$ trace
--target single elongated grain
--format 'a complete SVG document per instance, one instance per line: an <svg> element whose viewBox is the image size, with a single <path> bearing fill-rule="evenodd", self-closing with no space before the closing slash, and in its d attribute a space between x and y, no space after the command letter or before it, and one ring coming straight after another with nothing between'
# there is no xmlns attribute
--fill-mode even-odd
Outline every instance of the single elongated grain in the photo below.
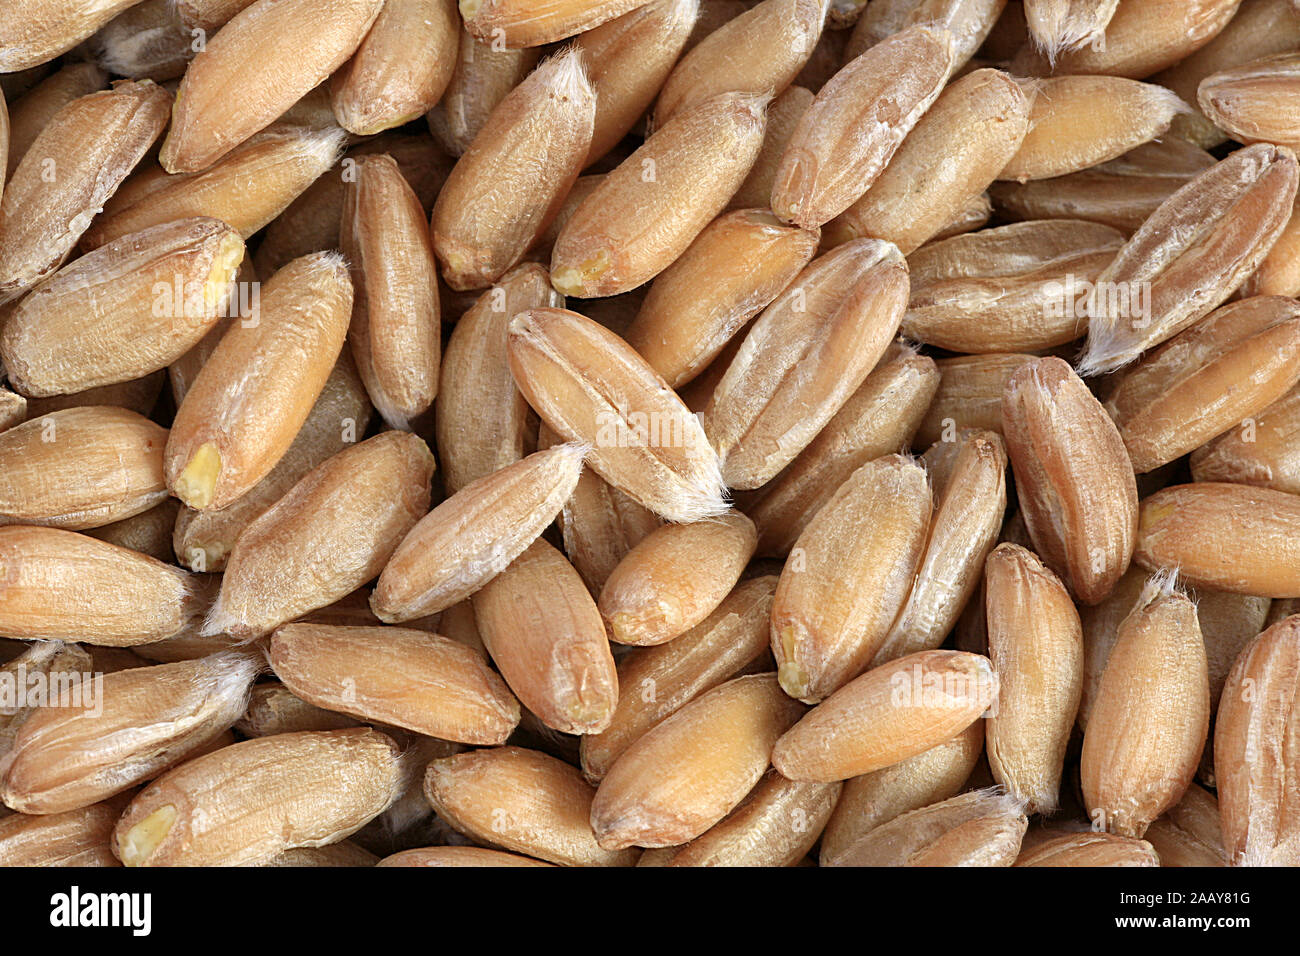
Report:
<svg viewBox="0 0 1300 956"><path fill-rule="evenodd" d="M993 183L989 191L996 207L1007 218L1018 220L1051 219L1081 219L1104 224L1128 234L1134 233L1161 204L1186 183L1215 164L1215 158L1199 147L1171 135L1139 146L1125 155L1087 170L1041 181Z"/></svg>
<svg viewBox="0 0 1300 956"><path fill-rule="evenodd" d="M475 840L557 864L572 866L631 866L635 861L638 851L625 849L611 850L598 846L589 821L595 790L576 769L553 757L518 747L504 747L453 756L431 762L424 780L424 794L443 820Z"/></svg>
<svg viewBox="0 0 1300 956"><path fill-rule="evenodd" d="M1138 498L1132 469L1116 426L1076 374L1061 359L1045 358L1021 366L1008 382L1003 402L1003 431L1027 528L1038 554L1083 604L1094 604L1104 599L1127 569L1138 532Z"/></svg>
<svg viewBox="0 0 1300 956"><path fill-rule="evenodd" d="M144 176L148 187L126 198L133 200L111 208L94 221L83 240L83 247L92 249L114 239L179 218L203 216L221 220L247 238L275 219L291 202L337 161L346 134L337 128L315 129L279 124L252 137L209 168L194 174L167 175L160 167L148 167L127 183L126 190Z"/></svg>
<svg viewBox="0 0 1300 956"><path fill-rule="evenodd" d="M520 720L518 702L479 654L449 638L405 628L342 627L314 624L291 624L278 629L271 640L270 663L277 676L302 699L325 708L400 727L440 739L480 745L503 744Z"/></svg>
<svg viewBox="0 0 1300 956"><path fill-rule="evenodd" d="M618 699L618 677L600 614L581 578L561 553L539 538L473 596L474 617L481 639L501 673L522 704L547 727L567 734L597 734L608 726Z"/></svg>
<svg viewBox="0 0 1300 956"><path fill-rule="evenodd" d="M667 644L633 650L621 658L617 672L621 691L610 724L601 733L584 735L581 744L581 761L584 774L595 783L602 779L616 759L632 744L654 726L703 693L762 661L767 652L771 603L778 579L773 574L742 581L703 622Z"/></svg>
<svg viewBox="0 0 1300 956"><path fill-rule="evenodd" d="M675 389L694 379L744 326L778 296L811 260L817 249L818 232L785 225L766 210L749 209L722 215L705 228L681 257L655 279L638 313L624 333L625 340Z"/></svg>
<svg viewBox="0 0 1300 956"><path fill-rule="evenodd" d="M960 734L989 708L998 695L998 678L988 658L964 652L934 650L908 655L871 670L846 685L813 710L783 736L773 751L773 765L790 780L840 781L878 770L915 756Z"/></svg>
<svg viewBox="0 0 1300 956"><path fill-rule="evenodd" d="M233 727L244 737L262 737L291 732L332 730L355 726L358 722L344 714L323 709L308 703L277 681L257 683L251 692L246 709Z"/></svg>
<svg viewBox="0 0 1300 956"><path fill-rule="evenodd" d="M654 125L660 126L678 112L700 104L712 96L733 91L780 94L802 70L818 43L827 14L828 0L764 0L709 34L680 60L660 90L654 114Z"/></svg>
<svg viewBox="0 0 1300 956"><path fill-rule="evenodd" d="M206 609L200 589L190 574L154 559L81 534L58 529L15 525L0 528L0 568L5 584L0 590L0 633L27 641L72 638L86 643L113 646L128 646L166 639L191 629Z"/></svg>
<svg viewBox="0 0 1300 956"><path fill-rule="evenodd" d="M1006 453L1001 439L993 433L977 433L964 437L954 454L950 473L942 484L936 481L936 469L930 468L935 500L924 555L918 567L908 599L873 658L873 666L918 651L937 648L951 631L980 581L986 557L996 544L1006 510Z"/></svg>
<svg viewBox="0 0 1300 956"><path fill-rule="evenodd" d="M1205 77L1198 87L1198 102L1206 117L1236 140L1244 144L1264 142L1296 148L1300 146L1300 124L1290 115L1296 95L1300 92L1300 56L1291 51L1246 63Z"/></svg>
<svg viewBox="0 0 1300 956"><path fill-rule="evenodd" d="M220 736L241 715L252 682L262 665L254 655L219 654L196 661L133 668L96 678L98 700L84 705L41 708L23 723L12 750L0 760L0 796L7 805L24 813L57 814L95 804L154 776Z"/></svg>
<svg viewBox="0 0 1300 956"><path fill-rule="evenodd" d="M308 0L258 0L234 16L205 46L186 71L177 94L171 128L160 152L160 162L168 172L198 172L212 165L249 137L269 125L344 63L355 52L381 10L381 0L343 0L320 11ZM307 18L313 26L309 31L297 29Z"/></svg>
<svg viewBox="0 0 1300 956"><path fill-rule="evenodd" d="M913 127L938 96L954 62L952 35L945 30L920 26L907 29L876 45L849 63L828 82L802 117L787 146L776 175L771 198L771 209L783 220L807 227L821 226L849 208L872 185Z"/></svg>
<svg viewBox="0 0 1300 956"><path fill-rule="evenodd" d="M932 511L931 491L922 466L896 454L861 465L817 513L797 539L783 569L773 608L771 636L782 688L792 696L811 703L824 699L860 674L881 647L906 600L923 557Z"/></svg>
<svg viewBox="0 0 1300 956"><path fill-rule="evenodd" d="M794 461L741 505L758 528L757 554L767 557L784 557L810 521L851 474L868 461L906 449L933 397L940 377L933 360L906 350L886 355L858 389Z"/></svg>
<svg viewBox="0 0 1300 956"><path fill-rule="evenodd" d="M259 637L310 611L325 607L377 576L399 544L428 508L430 479L436 464L424 441L406 432L385 432L333 456L304 476L276 503L243 530L229 556L220 595L203 629L206 635L225 633L244 640Z"/></svg>
<svg viewBox="0 0 1300 956"><path fill-rule="evenodd" d="M236 866L268 861L286 849L327 845L351 835L390 805L400 792L401 772L398 747L389 737L368 728L285 734L238 743L181 765L160 777L133 799L113 831L113 851L127 866L214 865Z"/></svg>
<svg viewBox="0 0 1300 956"><path fill-rule="evenodd" d="M546 61L500 103L448 177L432 214L433 245L444 265L444 279L455 289L479 289L490 285L520 260L553 219L583 165L590 147L596 112L596 97L585 70L581 53L567 51Z"/></svg>
<svg viewBox="0 0 1300 956"><path fill-rule="evenodd" d="M1142 501L1134 561L1146 569L1175 568L1191 584L1239 593L1278 598L1300 597L1300 551L1296 545L1296 529L1300 527L1300 495L1237 484L1204 481L1167 487Z"/></svg>
<svg viewBox="0 0 1300 956"><path fill-rule="evenodd" d="M873 185L849 209L826 226L826 240L833 245L857 237L873 237L892 241L908 256L960 215L967 203L990 185L1016 153L1030 128L1032 97L1006 73L983 68L950 83L913 129Z"/></svg>
<svg viewBox="0 0 1300 956"><path fill-rule="evenodd" d="M596 95L596 114L591 145L584 165L589 165L605 156L634 127L654 101L686 45L701 9L710 5L699 0L655 0L579 35L574 42L583 54Z"/></svg>
<svg viewBox="0 0 1300 956"><path fill-rule="evenodd" d="M862 836L902 814L949 799L957 794L969 777L983 751L985 737L984 722L976 721L958 735L919 754L882 769L847 780L821 838L819 862L828 866Z"/></svg>
<svg viewBox="0 0 1300 956"><path fill-rule="evenodd" d="M221 572L238 536L249 524L269 508L304 476L331 456L352 444L364 433L371 416L371 408L362 383L348 354L342 353L310 412L287 450L272 470L248 491L224 508L199 511L185 506L177 516L172 541L175 556L181 564L194 570Z"/></svg>
<svg viewBox="0 0 1300 956"><path fill-rule="evenodd" d="M91 406L56 412L0 433L0 522L81 530L102 526L146 511L165 500L167 492L162 472L162 452L167 439L167 430L127 409Z"/></svg>
<svg viewBox="0 0 1300 956"><path fill-rule="evenodd" d="M635 545L613 570L601 590L598 605L612 641L644 647L668 642L701 623L716 609L738 581L756 546L756 533L752 522L741 513L732 511L720 517L690 524L668 525L656 529Z"/></svg>
<svg viewBox="0 0 1300 956"><path fill-rule="evenodd" d="M1288 392L1300 378L1300 313L1294 300L1278 297L1253 297L1226 305L1164 344L1124 375L1106 405L1118 425L1136 472L1148 472L1193 451L1238 424L1253 419Z"/></svg>
<svg viewBox="0 0 1300 956"><path fill-rule="evenodd" d="M1085 735L1081 763L1082 786L1087 808L1096 828L1140 839L1150 822L1178 802L1193 777L1206 737L1209 715L1208 677L1204 644L1194 605L1176 586L1170 575L1153 576L1135 607L1122 624L1101 681Z"/></svg>
<svg viewBox="0 0 1300 956"><path fill-rule="evenodd" d="M1165 133L1176 114L1189 108L1174 94L1162 87L1117 77L1097 76L1065 76L1045 79L1035 85L1029 130L1018 150L996 178L1022 182L1065 175L1111 160Z"/></svg>
<svg viewBox="0 0 1300 956"><path fill-rule="evenodd" d="M1259 266L1287 223L1300 174L1294 154L1287 148L1262 144L1239 150L1187 183L1162 203L1098 278L1097 284L1108 292L1089 301L1088 346L1079 363L1084 375L1113 370L1136 359L1141 352L1173 336L1217 307ZM1133 291L1140 291L1147 307L1132 309ZM1109 295L1110 290L1129 289L1129 295Z"/></svg>
<svg viewBox="0 0 1300 956"><path fill-rule="evenodd" d="M371 135L419 118L437 103L451 79L462 30L453 0L387 0L351 59L331 79L330 102L340 125L356 135ZM417 57L408 55L413 47L422 53Z"/></svg>
<svg viewBox="0 0 1300 956"><path fill-rule="evenodd" d="M336 254L313 254L292 262L264 284L256 321L233 323L200 372L177 411L169 437L165 461L169 488L186 504L200 510L225 507L266 477L286 452L322 390L342 348L353 303L353 288L341 257Z"/></svg>
<svg viewBox="0 0 1300 956"><path fill-rule="evenodd" d="M552 283L565 295L586 298L611 296L637 288L660 273L681 255L706 225L721 212L749 173L763 142L768 93L729 92L715 96L674 116L602 180L567 221L556 240L551 261Z"/></svg>
<svg viewBox="0 0 1300 956"><path fill-rule="evenodd" d="M978 867L1011 866L1016 860L1028 822L1022 801L993 788L971 791L939 803L908 812L869 832L857 840L831 863L837 866L953 866Z"/></svg>
<svg viewBox="0 0 1300 956"><path fill-rule="evenodd" d="M669 520L690 521L721 514L726 510L719 460L699 422L654 370L618 336L577 313L555 308L535 308L517 314L510 320L507 344L510 367L519 390L548 426L565 440L584 442L592 446L587 460L596 473L646 507Z"/></svg>
<svg viewBox="0 0 1300 956"><path fill-rule="evenodd" d="M435 423L444 482L449 494L526 456L528 407L511 374L507 348L509 322L515 314L537 307L562 308L563 298L551 288L545 269L529 262L510 271L491 289L484 293L456 324L442 356L439 389L442 398Z"/></svg>
<svg viewBox="0 0 1300 956"><path fill-rule="evenodd" d="M1066 750L1079 704L1083 676L1084 646L1079 616L1064 586L1031 552L1012 544L1001 544L987 559L985 583L989 654L999 678L998 710L988 721L987 742L990 767L995 779L1011 793L1027 800L1027 813L1046 813L1056 809Z"/></svg>
<svg viewBox="0 0 1300 956"><path fill-rule="evenodd" d="M885 352L901 321L908 284L907 267L895 246L876 240L860 240L845 244L812 262L754 323L703 412L704 428L720 459L727 486L752 490L767 482L796 457L855 392Z"/></svg>
<svg viewBox="0 0 1300 956"><path fill-rule="evenodd" d="M1297 822L1297 776L1300 772L1300 732L1297 728L1297 682L1300 671L1300 618L1291 616L1270 627L1240 653L1225 685L1215 732L1214 750L1224 848L1232 865L1259 866L1294 866L1300 858L1300 827Z"/></svg>
<svg viewBox="0 0 1300 956"><path fill-rule="evenodd" d="M698 837L732 811L763 776L770 763L774 743L804 709L782 692L773 674L760 674L736 678L693 700L625 749L601 782L591 807L590 822L600 844L609 849L675 846Z"/></svg>
<svg viewBox="0 0 1300 956"><path fill-rule="evenodd" d="M957 236L922 247L907 259L912 280L911 297L902 327L905 334L919 341L961 352L1012 352L1045 350L1079 339L1087 329L1087 294L1125 243L1122 233L1105 225L1070 219L1020 222Z"/></svg>
<svg viewBox="0 0 1300 956"><path fill-rule="evenodd" d="M29 147L4 188L0 211L0 302L14 300L56 271L85 231L93 217L136 165L166 125L169 97L165 90L149 82L121 81L110 90L86 95L70 102L51 118Z"/></svg>
<svg viewBox="0 0 1300 956"><path fill-rule="evenodd" d="M438 389L441 331L436 265L421 203L393 158L383 155L361 159L353 169L353 178L346 187L340 232L340 249L349 261L354 293L349 339L357 368L378 411L393 428L410 429L412 421L430 409Z"/></svg>
<svg viewBox="0 0 1300 956"><path fill-rule="evenodd" d="M188 218L156 226L111 242L65 266L18 305L0 333L0 353L11 380L24 394L39 397L71 393L136 379L169 365L197 344L227 311L227 292L244 255L244 243L233 229L212 218Z"/></svg>
<svg viewBox="0 0 1300 956"><path fill-rule="evenodd" d="M370 604L381 620L393 623L435 613L473 594L525 551L553 520L577 482L587 447L574 442L542 451L469 484L424 516L400 545L382 572Z"/></svg>

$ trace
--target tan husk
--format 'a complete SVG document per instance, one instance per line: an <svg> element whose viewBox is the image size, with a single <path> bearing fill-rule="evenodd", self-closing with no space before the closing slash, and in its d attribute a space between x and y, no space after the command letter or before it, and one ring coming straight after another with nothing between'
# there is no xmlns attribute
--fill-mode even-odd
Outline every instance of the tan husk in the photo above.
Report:
<svg viewBox="0 0 1300 956"><path fill-rule="evenodd" d="M608 728L619 696L617 673L600 614L581 577L555 548L538 538L504 570L474 594L472 604L479 633L495 664L522 704L546 726L561 733L594 734Z"/></svg>
<svg viewBox="0 0 1300 956"><path fill-rule="evenodd" d="M344 627L299 623L278 628L270 643L270 663L277 676L302 699L320 707L400 727L443 740L480 745L502 745L520 721L519 703L479 654L452 639L407 628L377 627Z"/></svg>
<svg viewBox="0 0 1300 956"><path fill-rule="evenodd" d="M401 763L397 745L385 735L366 727L333 731L282 734L238 743L181 765L158 778L132 800L113 831L113 853L128 866L238 866L266 862L287 849L328 845L347 837L388 807L401 794Z"/></svg>
<svg viewBox="0 0 1300 956"><path fill-rule="evenodd" d="M665 643L680 636L705 620L736 585L754 551L757 536L753 523L742 513L731 511L719 518L688 524L666 525L653 531L633 547L611 573L601 589L598 605L611 640L622 644L648 646Z"/></svg>
<svg viewBox="0 0 1300 956"><path fill-rule="evenodd" d="M1223 830L1223 844L1232 865L1259 866L1300 866L1300 723L1296 719L1300 711L1300 618L1292 616L1272 626L1241 652L1226 683L1221 701L1214 739L1215 770Z"/></svg>
<svg viewBox="0 0 1300 956"><path fill-rule="evenodd" d="M998 678L988 658L966 652L935 650L905 656L873 669L850 682L813 710L781 738L773 751L773 765L789 779L827 781L847 779L888 767L924 752L960 734L985 713L998 696Z"/></svg>
<svg viewBox="0 0 1300 956"><path fill-rule="evenodd" d="M410 430L412 422L431 409L438 390L441 341L440 307L433 250L420 201L392 157L381 155L360 159L353 168L345 191L338 246L349 262L354 291L349 340L358 371L376 408L391 427Z"/></svg>
<svg viewBox="0 0 1300 956"><path fill-rule="evenodd" d="M59 411L0 433L0 523L38 525L76 530L99 527L147 511L168 496L162 469L162 452L167 439L167 430L127 409L90 406Z"/></svg>
<svg viewBox="0 0 1300 956"><path fill-rule="evenodd" d="M429 507L429 482L436 464L424 441L409 433L389 431L335 454L298 481L284 496L243 530L229 556L219 597L203 628L204 635L226 633L244 641L265 635L283 623L330 604L376 577L406 535Z"/></svg>
<svg viewBox="0 0 1300 956"><path fill-rule="evenodd" d="M267 281L260 294L260 304L253 317L233 323L195 379L177 411L168 440L165 463L168 486L185 504L203 511L227 506L264 479L287 451L327 381L342 348L353 305L353 288L341 255L321 252L295 260Z"/></svg>
<svg viewBox="0 0 1300 956"><path fill-rule="evenodd" d="M185 218L116 239L65 266L17 305L0 334L0 354L12 384L27 396L40 397L71 393L137 379L172 363L192 348L227 314L227 295L245 253L239 234L223 223L211 218Z"/></svg>
<svg viewBox="0 0 1300 956"><path fill-rule="evenodd" d="M53 814L89 806L145 781L209 743L233 725L243 711L250 686L263 665L257 655L225 653L195 661L135 668L99 676L82 675L80 707L65 701L56 706L41 708L24 722L9 753L0 760L0 796L8 806L25 813Z"/></svg>
<svg viewBox="0 0 1300 956"><path fill-rule="evenodd" d="M51 118L27 150L5 187L0 205L0 303L14 300L56 271L100 209L165 128L170 97L164 89L150 82L120 81L107 91L88 94L70 102Z"/></svg>
<svg viewBox="0 0 1300 956"><path fill-rule="evenodd" d="M1088 304L1088 346L1078 365L1085 376L1112 371L1136 359L1141 352L1173 336L1219 306L1258 267L1288 222L1300 175L1295 155L1285 147L1259 144L1235 152L1173 193L1131 238L1096 280L1099 288L1127 293L1090 296Z"/></svg>
<svg viewBox="0 0 1300 956"><path fill-rule="evenodd" d="M989 654L999 678L998 712L989 718L987 729L988 758L994 778L1011 793L1025 799L1028 813L1051 813L1057 806L1065 755L1079 704L1083 678L1084 646L1079 616L1064 586L1032 553L1013 544L1003 543L989 556L985 574L985 597Z"/></svg>
<svg viewBox="0 0 1300 956"><path fill-rule="evenodd" d="M568 49L546 61L501 101L452 171L438 197L432 216L433 244L444 266L443 277L454 290L481 289L492 284L521 259L557 214L565 197L585 162L593 134L596 111L596 94L586 74L582 53Z"/></svg>
<svg viewBox="0 0 1300 956"><path fill-rule="evenodd" d="M954 63L953 38L947 31L919 25L903 31L879 43L849 63L824 86L801 118L786 148L776 174L771 199L771 208L783 220L809 228L823 225L849 208L875 181L907 135L938 96Z"/></svg>
<svg viewBox="0 0 1300 956"><path fill-rule="evenodd" d="M931 490L923 467L897 454L866 463L854 472L808 524L795 543L783 569L772 613L771 639L782 687L792 696L810 703L822 700L863 672L884 642L897 615L904 606L923 557L932 513Z"/></svg>
<svg viewBox="0 0 1300 956"><path fill-rule="evenodd" d="M509 322L507 346L511 370L518 388L543 421L565 440L589 443L588 464L598 475L659 515L673 521L692 521L722 514L726 509L722 476L717 456L697 419L653 369L618 336L577 313L555 308L534 308L516 314Z"/></svg>
<svg viewBox="0 0 1300 956"><path fill-rule="evenodd" d="M330 98L333 112L341 126L357 135L372 135L421 117L438 102L451 79L460 42L461 24L453 0L387 0L351 59L335 73L331 81ZM410 56L411 49L420 49L421 56Z"/></svg>
<svg viewBox="0 0 1300 956"><path fill-rule="evenodd" d="M422 518L401 543L384 568L371 599L371 607L384 622L395 623L436 613L472 595L525 551L552 522L576 484L588 447L578 443L569 443L541 451L465 486Z"/></svg>
<svg viewBox="0 0 1300 956"><path fill-rule="evenodd" d="M730 488L753 489L765 484L797 456L855 392L885 352L902 319L908 287L907 265L894 245L878 240L857 240L838 247L809 264L754 322L701 415L705 430L720 459L723 477Z"/></svg>
<svg viewBox="0 0 1300 956"><path fill-rule="evenodd" d="M167 172L198 172L211 166L244 141L273 122L350 58L379 14L383 0L344 0L319 10L313 0L259 0L236 15L208 42L187 68L176 97L171 126L158 158Z"/></svg>
<svg viewBox="0 0 1300 956"><path fill-rule="evenodd" d="M1028 532L1042 561L1057 574L1080 602L1093 605L1105 598L1128 567L1138 529L1138 498L1132 467L1116 427L1098 401L1064 361L1046 357L1021 366L1008 382L1003 403L1003 431Z"/></svg>
<svg viewBox="0 0 1300 956"><path fill-rule="evenodd" d="M1151 577L1136 606L1121 625L1100 683L1085 734L1081 762L1082 789L1090 817L1097 828L1139 839L1153 820L1179 801L1195 773L1206 738L1210 707L1205 647L1193 602L1177 588L1172 574L1161 574Z"/></svg>

